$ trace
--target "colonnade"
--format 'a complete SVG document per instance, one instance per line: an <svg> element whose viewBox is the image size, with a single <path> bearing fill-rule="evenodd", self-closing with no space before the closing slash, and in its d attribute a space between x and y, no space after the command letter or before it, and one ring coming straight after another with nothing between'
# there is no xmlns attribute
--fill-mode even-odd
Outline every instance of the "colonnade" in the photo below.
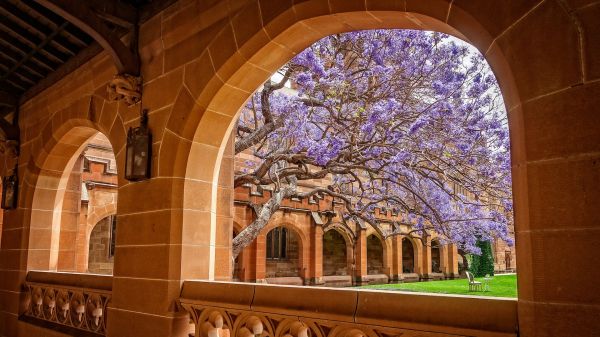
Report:
<svg viewBox="0 0 600 337"><path fill-rule="evenodd" d="M400 282L455 278L459 276L457 247L453 244L441 245L430 236L416 239L398 235L383 239L371 229L360 228L353 232L344 232L336 228L326 228L316 225L308 227L295 224L279 224L266 227L253 243L244 249L236 259L233 278L245 282L264 282L271 283L288 282L295 283L291 280L284 280L288 275L280 277L269 272L269 265L273 261L267 257L268 239L268 232L281 226L287 229L288 242L297 240L299 244L287 245L287 249L298 249L298 253L293 255L294 261L288 263L297 264L296 281L308 285L359 285L375 283ZM335 258L324 254L324 235L329 231L336 231L344 238L346 251L339 254L346 257L346 267L337 272L327 272L325 266L326 260ZM376 248L372 249L373 257L369 253L369 239L380 241L382 249L379 257ZM377 269L369 268L370 261L382 261L383 267ZM288 257L281 261L291 261Z"/></svg>

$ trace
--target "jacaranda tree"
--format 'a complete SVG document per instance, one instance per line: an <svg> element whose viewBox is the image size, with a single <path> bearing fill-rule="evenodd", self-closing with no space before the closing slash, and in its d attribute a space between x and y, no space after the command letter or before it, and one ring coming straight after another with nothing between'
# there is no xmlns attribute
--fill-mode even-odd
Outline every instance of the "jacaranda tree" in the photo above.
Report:
<svg viewBox="0 0 600 337"><path fill-rule="evenodd" d="M440 234L442 242L454 242L463 251L479 253L476 241L499 237L509 242L508 230L512 212L509 147L506 113L496 80L482 56L472 48L444 34L405 30L372 30L333 35L322 39L296 56L280 70L281 80L268 80L243 106L236 132L235 153L251 153L255 159L247 162L246 169L235 174L235 187L249 185L268 187L273 191L270 199L262 205L252 205L257 215L254 221L233 239L233 257L253 241L285 199L291 197L307 198L316 194L334 197L345 205L344 220L368 222L384 237L401 234L421 237L432 230ZM398 209L402 220L384 224L374 218L373 209L380 206ZM300 181L329 178L329 186L306 187Z"/></svg>

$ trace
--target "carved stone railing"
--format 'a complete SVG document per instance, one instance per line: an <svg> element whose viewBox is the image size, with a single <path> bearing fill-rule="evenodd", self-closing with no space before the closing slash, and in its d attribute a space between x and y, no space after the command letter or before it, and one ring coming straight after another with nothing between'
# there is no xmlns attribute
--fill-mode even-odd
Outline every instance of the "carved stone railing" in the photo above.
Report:
<svg viewBox="0 0 600 337"><path fill-rule="evenodd" d="M25 292L24 309L20 319L27 322L79 336L91 336L98 335L103 337L106 333L106 308L111 298L112 282L112 276L88 274L30 271L27 276L24 292Z"/></svg>
<svg viewBox="0 0 600 337"><path fill-rule="evenodd" d="M185 281L179 301L180 307L188 312L195 325L195 337L390 337L394 336L411 337L434 337L479 336L500 337L517 336L517 300L509 299L409 293L326 288L300 287L201 281Z"/></svg>

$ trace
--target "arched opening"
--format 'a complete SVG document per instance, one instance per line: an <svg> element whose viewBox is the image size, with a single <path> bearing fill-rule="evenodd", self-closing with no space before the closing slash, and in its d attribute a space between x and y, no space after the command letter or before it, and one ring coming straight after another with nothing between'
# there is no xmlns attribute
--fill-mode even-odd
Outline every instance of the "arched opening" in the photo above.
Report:
<svg viewBox="0 0 600 337"><path fill-rule="evenodd" d="M442 273L442 265L441 267L442 260L441 258L442 254L441 247L438 240L432 240L431 243L431 269L432 273Z"/></svg>
<svg viewBox="0 0 600 337"><path fill-rule="evenodd" d="M266 238L266 277L269 283L283 283L287 280L277 280L283 278L296 278L302 276L300 262L301 246L300 239L295 231L290 230L286 227L280 226L274 228L267 233Z"/></svg>
<svg viewBox="0 0 600 337"><path fill-rule="evenodd" d="M375 235L371 235L367 237L367 271L369 275L385 274L384 265L384 251L382 241Z"/></svg>
<svg viewBox="0 0 600 337"><path fill-rule="evenodd" d="M413 244L411 240L407 238L402 238L402 272L405 274L411 274L415 273L415 252Z"/></svg>
<svg viewBox="0 0 600 337"><path fill-rule="evenodd" d="M117 201L117 166L114 153L110 142L106 136L91 127L80 126L69 130L49 151L49 155L43 159L42 169L37 179L31 214L31 225L29 267L33 269L82 272L88 272L90 240L93 229L96 228L96 238L105 237L114 239L116 231L115 220L107 220L96 226L102 220L116 213ZM110 253L114 255L114 243L111 248L110 240L102 243L105 250L102 254L107 265L101 268L96 265L91 272L112 273L112 261L108 261Z"/></svg>
<svg viewBox="0 0 600 337"><path fill-rule="evenodd" d="M204 130L208 127L215 126L220 129L211 129L214 133L224 134L222 142L215 142L213 138L208 138L200 132L196 131L187 164L187 176L193 179L197 178L203 181L212 181L211 191L213 200L217 200L217 175L206 174L206 172L219 172L217 167L228 149L225 145L236 125L235 121L239 108L254 91L279 67L292 57L294 53L300 51L313 42L325 35L353 30L351 26L341 25L340 27L310 35L303 39L294 39L294 43L290 46L272 45L266 46L256 54L252 53L248 56L253 59L247 63L241 62L239 70L231 74L231 82L225 81L227 85L223 87L219 87L218 91L208 104L208 109L199 122L199 130ZM419 20L422 20L418 27L414 27L405 21L401 23L386 19L386 24L382 27L378 24L368 28L407 28L429 29L446 32L467 40L463 35L451 27L429 17L418 15ZM197 162L205 162L216 163L207 169L193 170ZM225 116L232 116L222 123L213 123L207 118L208 114L222 122ZM211 224L211 230L218 231L219 223L215 222ZM266 191L248 191L252 198L253 193L269 193ZM268 65L262 62L261 58L269 59ZM282 33L280 37L285 41L287 33ZM210 205L214 210L219 206L215 203ZM271 55L276 55L277 60L272 59ZM215 268L213 263L208 269ZM205 151L208 145L211 151ZM297 24L295 28L303 24ZM219 149L214 151L215 147Z"/></svg>
<svg viewBox="0 0 600 337"><path fill-rule="evenodd" d="M343 236L336 230L328 230L323 237L323 276L346 276L350 274L348 268L347 243Z"/></svg>
<svg viewBox="0 0 600 337"><path fill-rule="evenodd" d="M104 218L97 223L93 228L90 234L89 243L88 266L88 272L98 274L113 274L114 257L116 238L116 216L112 215Z"/></svg>

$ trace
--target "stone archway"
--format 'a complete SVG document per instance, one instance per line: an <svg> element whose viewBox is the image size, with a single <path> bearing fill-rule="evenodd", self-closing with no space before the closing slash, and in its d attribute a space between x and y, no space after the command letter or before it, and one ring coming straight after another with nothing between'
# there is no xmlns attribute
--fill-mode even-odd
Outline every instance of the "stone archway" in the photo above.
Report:
<svg viewBox="0 0 600 337"><path fill-rule="evenodd" d="M439 242L438 240L432 240L431 243L431 267L432 273L438 273L436 274L442 273L443 269L442 262L442 247Z"/></svg>
<svg viewBox="0 0 600 337"><path fill-rule="evenodd" d="M173 191L184 191L184 203L198 207L192 210L207 216L209 227L205 247L215 247L218 241L219 226L215 217L217 206L217 179L224 140L229 132L237 110L255 88L294 54L315 40L328 34L356 29L383 28L415 28L458 32L485 54L500 83L508 109L513 155L513 177L518 243L525 255L534 243L551 239L529 232L530 220L536 220L529 207L530 198L537 198L536 214L546 214L551 208L540 195L530 196L528 179L538 179L549 182L546 186L568 185L576 177L566 178L547 175L547 167L537 167L537 160L556 157L559 162L547 163L557 170L571 168L563 155L596 152L581 149L569 141L569 145L564 145L564 136L538 137L540 131L528 126L532 136L525 139L525 127L544 120L540 111L554 112L550 106L562 106L585 93L596 92L595 86L586 84L583 89L570 89L571 85L587 82L583 53L590 53L586 48L578 48L577 41L584 41L571 12L563 9L564 2L550 1L504 5L506 3L441 1L429 2L332 2L312 0L294 4L287 3L262 11L259 4L252 3L241 9L232 9L223 27L205 32L215 37L206 49L194 48L200 55L184 56L179 52L167 62L169 70L185 64L184 89L176 92L174 113L167 124L173 132L164 138L173 146L166 147L160 161L166 163L175 162L172 169L176 177L185 177L185 187L173 182ZM520 309L533 313L534 305L547 306L546 302L533 300L533 259L519 259L523 276L519 280L520 286L528 290L521 293ZM214 277L215 252L207 248L212 257L199 268L181 271L181 277ZM574 124L557 113L543 127L559 136L564 125ZM170 47L180 52L187 41L198 41L184 34L172 34ZM194 265L194 251L182 249L183 266ZM191 36L206 28L203 23L185 25ZM187 199L199 195L209 202L196 205ZM585 111L576 107L576 113L590 120L586 112L594 105L586 104ZM577 168L582 177L590 177L590 168L586 166ZM183 219L184 232L194 227L191 219ZM544 48L529 48L532 40ZM560 150L549 150L551 144L560 144ZM556 197L551 204L558 208L560 198ZM583 194L581 187L574 188L578 195ZM548 262L539 262L541 271ZM521 98L529 103L521 106ZM539 105L538 99L547 103ZM190 123L179 123L182 119Z"/></svg>
<svg viewBox="0 0 600 337"><path fill-rule="evenodd" d="M415 262L417 260L414 247L414 243L410 239L406 238L402 238L402 272L406 274L411 274L416 273Z"/></svg>
<svg viewBox="0 0 600 337"><path fill-rule="evenodd" d="M298 232L285 225L280 225L268 230L266 237L265 252L265 265L267 282L272 283L282 283L287 284L291 282L294 283L293 278L299 279L295 282L302 285L304 276L302 263L303 257L303 246L301 237Z"/></svg>
<svg viewBox="0 0 600 337"><path fill-rule="evenodd" d="M308 13L296 20L294 12L314 5L320 1L310 1L304 4L283 9L291 14L281 30L271 31L273 39L260 39L267 34L260 26L255 33L243 32L244 38L238 38L237 23L225 27L217 34L213 43L209 44L208 50L186 66L186 73L202 72L206 76L200 81L191 76L184 78L185 87L180 90L175 101L175 105L186 102L196 102L184 105L189 109L186 113L188 124L172 130L177 137L187 139L185 143L177 141L180 150L176 151L179 157L168 156L169 160L182 161L180 167L185 164L184 204L187 197L202 191L202 197L212 202L207 205L203 203L203 212L216 213L221 198L217 198L219 165L240 107L255 89L276 70L295 54L323 36L335 33L359 29L380 28L397 28L428 29L445 32L469 40L463 32L426 11L422 13L415 12L407 13L392 5L380 7L380 11L366 13L358 9L344 10L340 13ZM494 59L492 66L498 75L503 89L512 87L513 80L501 53L496 52L487 57ZM209 240L216 240L219 229L217 221L211 221ZM518 100L515 92L510 91L505 98L510 108ZM203 66L218 53L219 61L212 70ZM221 52L224 44L233 46L232 54L225 55ZM209 279L215 267L210 258L207 270ZM243 20L245 14L240 14L231 21ZM187 224L185 216L183 227L193 226L191 222ZM206 242L208 246L218 245L217 242ZM469 23L479 29L475 20ZM189 258L183 253L184 260Z"/></svg>
<svg viewBox="0 0 600 337"><path fill-rule="evenodd" d="M62 216L65 197L69 184L71 173L76 163L81 164L78 156L93 137L99 132L107 133L102 125L80 117L82 108L79 104L75 104L63 112L54 116L46 125L41 137L36 139L42 146L42 150L30 160L24 179L31 183L23 186L31 189L31 209L24 216L30 227L27 268L45 270L77 270L76 264L87 254L76 249L75 236L64 232L68 229ZM81 100L93 105L93 98L89 97ZM59 261L63 260L70 261L72 265L67 266ZM122 148L125 144L118 142L118 148ZM75 227L80 219L75 216ZM65 254L75 254L75 256L65 256ZM70 232L77 232L76 227Z"/></svg>
<svg viewBox="0 0 600 337"><path fill-rule="evenodd" d="M367 237L367 270L368 274L372 275L381 274L385 274L384 267L384 248L382 242L376 235L372 234Z"/></svg>
<svg viewBox="0 0 600 337"><path fill-rule="evenodd" d="M332 276L347 276L351 275L351 270L349 264L349 252L352 252L348 249L349 244L343 235L335 229L332 229L325 232L323 236L323 277Z"/></svg>

